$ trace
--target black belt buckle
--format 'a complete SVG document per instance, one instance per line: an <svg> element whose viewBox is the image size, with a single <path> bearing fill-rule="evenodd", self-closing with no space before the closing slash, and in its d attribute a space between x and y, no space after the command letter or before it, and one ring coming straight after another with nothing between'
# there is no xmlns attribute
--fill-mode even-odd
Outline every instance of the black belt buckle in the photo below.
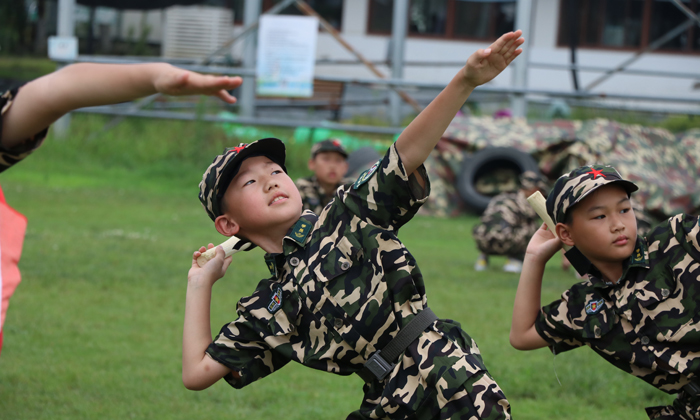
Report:
<svg viewBox="0 0 700 420"><path fill-rule="evenodd" d="M690 382L684 386L683 389L690 396L694 397L700 395L700 385L694 382Z"/></svg>
<svg viewBox="0 0 700 420"><path fill-rule="evenodd" d="M396 365L388 362L380 356L381 350L379 350L372 355L367 361L364 366L368 370L380 381L386 377L393 369Z"/></svg>

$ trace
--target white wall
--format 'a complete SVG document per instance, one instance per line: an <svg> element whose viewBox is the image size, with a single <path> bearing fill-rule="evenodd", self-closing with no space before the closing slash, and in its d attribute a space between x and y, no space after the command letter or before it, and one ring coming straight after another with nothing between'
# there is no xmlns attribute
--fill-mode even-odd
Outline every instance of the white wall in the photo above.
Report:
<svg viewBox="0 0 700 420"><path fill-rule="evenodd" d="M664 96L700 99L700 90L692 88L698 80L653 76L643 76L618 73L591 90L600 93L648 96ZM563 65L570 64L570 48L556 46L557 33L559 26L559 0L538 0L536 4L535 14L532 26L534 30L530 62L559 64ZM656 70L661 71L700 74L700 55L695 55L652 52L643 55L628 68L638 70ZM572 77L570 70L555 70L540 68L530 68L528 75L529 88L538 89L573 91ZM586 48L578 48L577 53L577 64L583 66L614 68L636 53L629 51L615 51ZM603 74L599 72L578 72L579 88L584 88Z"/></svg>
<svg viewBox="0 0 700 420"><path fill-rule="evenodd" d="M163 20L164 10L141 11L133 10L126 10L122 12L119 33L122 38L126 39L129 33L130 28L133 28L133 39L137 40L140 39L142 28L142 19L145 19L144 24L151 29L147 38L148 42L160 43L162 41L163 27Z"/></svg>
<svg viewBox="0 0 700 420"><path fill-rule="evenodd" d="M694 87L700 80L662 77L616 74L592 91L613 94L680 97L700 100L700 90ZM533 13L530 62L561 64L569 64L570 52L568 48L555 46L559 27L559 0L541 0L533 2ZM364 35L366 31L368 4L367 0L345 0L343 30L347 41L371 60L385 59L389 36ZM406 43L405 61L448 61L465 60L475 49L487 47L487 43L446 40L442 41L416 38L409 38ZM670 71L700 74L700 55L677 54L654 52L646 54L629 68L634 69ZM570 71L539 68L530 68L528 75L529 88L562 91L574 91ZM579 65L611 68L617 66L635 53L608 50L578 49L577 60ZM458 70L459 66L449 67L411 67L404 69L405 79L428 82L447 83ZM318 56L325 58L350 58L349 54L325 34L320 34ZM318 67L318 74L333 74L358 77L375 77L361 65L348 68L330 67ZM579 72L579 86L584 87L601 75L601 73ZM511 86L511 76L507 70L492 82L492 86ZM383 66L384 73L389 75L389 70ZM359 11L360 2L363 7Z"/></svg>
<svg viewBox="0 0 700 420"><path fill-rule="evenodd" d="M385 60L391 35L366 35L369 15L369 0L344 0L342 32L343 39L370 61ZM437 61L464 62L474 50L488 46L488 43L481 43L447 40L435 40L416 38L406 39L404 61ZM404 69L404 79L447 84L460 68L462 64L446 67L408 67ZM318 40L317 57L321 59L334 59L351 60L356 57L346 49L329 34L321 32ZM351 66L345 65L319 65L316 70L317 74L329 76L335 75L344 77L377 78L366 66L360 64ZM493 81L493 86L508 86L510 78L509 70ZM388 77L392 73L387 66L377 66L380 71Z"/></svg>
<svg viewBox="0 0 700 420"><path fill-rule="evenodd" d="M533 2L534 12L532 27L530 61L540 63L569 64L570 54L568 48L555 46L559 24L559 0L540 0ZM700 90L693 88L700 80L617 74L593 90L610 94L671 96L700 99ZM366 35L368 18L369 0L345 0L344 4L342 30L342 38L369 60L385 60L390 35ZM479 48L486 48L489 43L451 40L432 40L411 37L406 40L405 61L418 61L464 62L470 54ZM687 55L663 53L648 53L629 68L671 71L700 74L700 55ZM528 75L528 88L572 92L573 88L570 71L538 68L530 68ZM460 68L461 64L453 66L407 67L404 71L405 80L447 84ZM586 49L579 49L577 56L578 65L602 67L614 67L635 53L627 52ZM319 31L317 54L318 59L336 59L351 60L355 57L329 34ZM363 64L355 65L318 65L316 71L318 75L366 78L376 78ZM506 87L511 85L511 70L507 69L490 84L493 86ZM579 72L579 83L582 88L598 77L601 73ZM386 76L391 71L385 66L377 66ZM240 43L233 48L234 54L240 54Z"/></svg>

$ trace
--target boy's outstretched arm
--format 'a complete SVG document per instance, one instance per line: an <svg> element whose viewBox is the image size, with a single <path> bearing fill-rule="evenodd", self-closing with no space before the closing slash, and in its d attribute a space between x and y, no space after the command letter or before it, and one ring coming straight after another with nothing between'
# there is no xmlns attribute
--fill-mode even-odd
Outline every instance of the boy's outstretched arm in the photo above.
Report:
<svg viewBox="0 0 700 420"><path fill-rule="evenodd" d="M183 337L183 361L182 380L186 388L193 390L201 390L207 388L229 373L230 369L209 357L205 352L211 341L210 307L212 287L216 281L224 275L232 257L224 258L224 250L219 246L216 251L216 256L200 268L196 260L207 249L203 247L194 253L191 268L188 274L188 280ZM209 244L209 248L213 248L213 244Z"/></svg>
<svg viewBox="0 0 700 420"><path fill-rule="evenodd" d="M528 245L515 298L510 335L510 344L518 350L530 350L545 347L549 344L540 336L535 327L535 322L539 316L541 305L541 285L546 263L561 247L561 241L548 230L544 223L533 236Z"/></svg>
<svg viewBox="0 0 700 420"><path fill-rule="evenodd" d="M409 174L419 167L429 155L458 111L462 107L474 88L491 80L503 71L522 51L519 47L525 41L520 37L523 31L517 30L503 35L486 49L479 49L469 57L465 65L445 88L406 128L397 139L396 146L404 166Z"/></svg>
<svg viewBox="0 0 700 420"><path fill-rule="evenodd" d="M12 105L3 117L2 131L0 138L4 147L10 149L22 141L43 130L67 112L84 107L112 104L129 101L156 93L171 95L190 95L199 94L216 96L229 103L235 103L236 99L226 91L240 86L242 79L238 77L204 75L177 68L165 63L129 64L108 64L80 63L68 66L32 81L21 87Z"/></svg>

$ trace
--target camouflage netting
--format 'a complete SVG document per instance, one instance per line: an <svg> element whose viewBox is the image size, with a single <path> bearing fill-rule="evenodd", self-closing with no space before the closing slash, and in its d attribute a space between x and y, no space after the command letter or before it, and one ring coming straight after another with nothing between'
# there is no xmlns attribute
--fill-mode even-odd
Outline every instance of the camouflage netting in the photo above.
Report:
<svg viewBox="0 0 700 420"><path fill-rule="evenodd" d="M700 130L696 129L676 135L665 129L623 124L603 119L587 121L558 121L528 124L526 120L484 117L456 117L448 128L435 150L426 162L432 185L431 199L423 207L423 213L439 216L455 216L468 210L458 194L455 183L464 157L488 146L512 147L534 156L543 174L553 181L565 172L582 165L596 163L612 165L626 178L636 183L640 188L635 197L648 213L657 218L665 218L682 212L696 214L700 208Z"/></svg>

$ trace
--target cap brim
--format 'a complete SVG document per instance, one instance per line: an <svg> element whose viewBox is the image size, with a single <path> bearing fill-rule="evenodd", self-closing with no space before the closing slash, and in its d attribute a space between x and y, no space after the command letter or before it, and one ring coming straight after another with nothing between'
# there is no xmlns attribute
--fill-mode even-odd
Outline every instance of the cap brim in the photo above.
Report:
<svg viewBox="0 0 700 420"><path fill-rule="evenodd" d="M265 156L269 158L274 162L280 165L285 172L287 172L285 165L286 156L284 143L280 140L276 138L264 138L250 144L227 163L221 172L217 186L216 196L219 198L223 196L230 183L237 173L240 168L241 163L246 159L253 156Z"/></svg>
<svg viewBox="0 0 700 420"><path fill-rule="evenodd" d="M348 156L347 152L344 151L339 149L333 148L329 148L327 149L321 149L314 152L313 151L312 157L314 157L320 153L329 152L333 152L341 154L343 157L347 158Z"/></svg>

